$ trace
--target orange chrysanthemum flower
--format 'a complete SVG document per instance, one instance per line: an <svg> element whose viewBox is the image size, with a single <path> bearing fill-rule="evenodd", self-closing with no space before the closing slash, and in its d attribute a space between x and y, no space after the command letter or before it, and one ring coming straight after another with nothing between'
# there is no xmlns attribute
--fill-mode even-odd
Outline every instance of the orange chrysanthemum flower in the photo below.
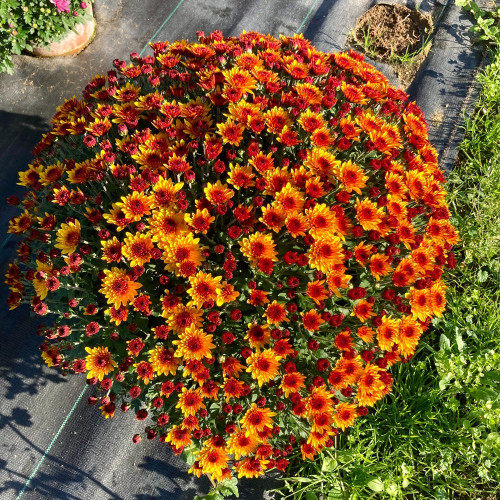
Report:
<svg viewBox="0 0 500 500"><path fill-rule="evenodd" d="M185 331L189 326L194 325L200 329L203 322L202 315L203 317L203 310L193 306L187 306L183 304L180 304L171 310L163 310L162 316L168 319L168 327L175 333L179 335Z"/></svg>
<svg viewBox="0 0 500 500"><path fill-rule="evenodd" d="M266 317L268 323L274 325L278 325L283 322L287 322L290 321L287 316L287 312L284 303L279 303L275 300L268 305L265 312L263 316Z"/></svg>
<svg viewBox="0 0 500 500"><path fill-rule="evenodd" d="M117 226L117 230L120 231L124 229L132 220L126 216L121 204L117 203L113 203L109 213L104 213L103 217L108 223L113 224Z"/></svg>
<svg viewBox="0 0 500 500"><path fill-rule="evenodd" d="M152 187L153 192L151 197L152 207L154 208L163 207L167 207L173 204L177 201L177 193L181 190L183 186L183 182L175 183L171 180L173 179L160 177L156 183Z"/></svg>
<svg viewBox="0 0 500 500"><path fill-rule="evenodd" d="M328 298L330 294L328 292L323 285L325 282L325 280L316 280L307 284L307 288L306 292L309 298L311 298L319 306L320 302Z"/></svg>
<svg viewBox="0 0 500 500"><path fill-rule="evenodd" d="M266 297L268 296L270 292L263 291L263 290L256 289L250 291L250 296L248 300L247 301L248 303L254 306L262 306L265 304L270 302L268 298Z"/></svg>
<svg viewBox="0 0 500 500"><path fill-rule="evenodd" d="M229 357L225 358L221 365L222 370L225 377L238 377L240 372L245 371L245 366L237 359L233 357L229 356Z"/></svg>
<svg viewBox="0 0 500 500"><path fill-rule="evenodd" d="M155 349L149 351L149 361L154 372L158 375L175 375L177 369L180 364L180 360L174 356L175 352L172 348L168 349L163 346L156 346Z"/></svg>
<svg viewBox="0 0 500 500"><path fill-rule="evenodd" d="M358 404L362 406L372 406L384 396L385 384L380 377L380 373L384 371L375 365L367 364L363 370L358 380L358 389L357 394Z"/></svg>
<svg viewBox="0 0 500 500"><path fill-rule="evenodd" d="M221 276L214 277L209 273L205 273L202 271L198 271L195 276L189 278L190 287L187 292L191 297L191 303L200 308L206 301L211 300L216 301L218 297L217 291L221 286L220 282L222 278Z"/></svg>
<svg viewBox="0 0 500 500"><path fill-rule="evenodd" d="M347 403L340 403L336 408L333 417L335 423L337 427L343 430L353 425L356 418L357 418L356 405Z"/></svg>
<svg viewBox="0 0 500 500"><path fill-rule="evenodd" d="M206 208L202 209L203 210L198 209L195 213L186 215L185 219L194 232L206 234L212 223L215 219L215 217L211 216Z"/></svg>
<svg viewBox="0 0 500 500"><path fill-rule="evenodd" d="M267 126L268 131L273 134L280 134L284 127L286 126L290 127L292 125L292 121L286 110L279 107L275 107L264 113L264 120Z"/></svg>
<svg viewBox="0 0 500 500"><path fill-rule="evenodd" d="M302 460L307 460L305 459L313 460L319 452L319 449L315 447L310 443L305 442L301 446L301 450Z"/></svg>
<svg viewBox="0 0 500 500"><path fill-rule="evenodd" d="M244 382L235 378L229 378L224 382L223 389L226 400L226 402L233 398L238 398L242 397L245 393L245 386Z"/></svg>
<svg viewBox="0 0 500 500"><path fill-rule="evenodd" d="M260 348L269 343L270 339L270 333L268 324L260 325L255 322L248 324L248 328L245 337L249 344L253 348Z"/></svg>
<svg viewBox="0 0 500 500"><path fill-rule="evenodd" d="M215 205L221 205L225 203L231 199L234 195L234 191L228 188L227 185L222 183L218 180L215 184L208 183L204 189L205 195L210 202Z"/></svg>
<svg viewBox="0 0 500 500"><path fill-rule="evenodd" d="M192 233L188 233L179 235L175 238L167 239L162 241L161 245L165 251L162 256L166 269L174 273L179 276L188 277L194 274L205 258L202 253L202 250L207 247L201 247L199 238L194 238ZM186 268L182 265L188 262L191 266Z"/></svg>
<svg viewBox="0 0 500 500"><path fill-rule="evenodd" d="M306 160L304 162L304 166L309 169L314 176L323 176L332 179L337 168L341 165L341 161L336 159L334 155L320 148L314 148L308 151Z"/></svg>
<svg viewBox="0 0 500 500"><path fill-rule="evenodd" d="M205 404L203 403L203 399L200 394L199 390L189 390L184 387L178 397L178 402L175 408L179 408L185 416L195 415L200 409L205 408Z"/></svg>
<svg viewBox="0 0 500 500"><path fill-rule="evenodd" d="M238 478L244 477L247 478L255 478L260 476L265 473L266 467L269 462L268 460L261 460L254 458L245 458L241 460L235 468L238 473Z"/></svg>
<svg viewBox="0 0 500 500"><path fill-rule="evenodd" d="M314 387L311 392L310 396L306 397L306 401L307 415L310 417L322 413L331 413L334 405L332 399L334 396L330 391L326 389L326 386L322 386L318 387Z"/></svg>
<svg viewBox="0 0 500 500"><path fill-rule="evenodd" d="M136 233L134 234L130 233L126 233L126 237L124 241L124 244L121 250L124 257L129 261L131 266L139 266L151 261L151 251L153 250L154 246L152 239L148 234Z"/></svg>
<svg viewBox="0 0 500 500"><path fill-rule="evenodd" d="M309 228L309 224L306 217L299 213L293 215L289 215L286 219L285 224L288 231L293 238L296 238L300 236L305 236Z"/></svg>
<svg viewBox="0 0 500 500"><path fill-rule="evenodd" d="M422 334L422 326L411 316L404 316L399 323L399 329L397 338L398 348L401 354L406 357L413 355L415 349Z"/></svg>
<svg viewBox="0 0 500 500"><path fill-rule="evenodd" d="M342 163L338 168L335 173L345 190L349 193L354 191L361 196L361 191L366 185L366 181L370 178L364 173L363 169L350 160Z"/></svg>
<svg viewBox="0 0 500 500"><path fill-rule="evenodd" d="M367 199L361 201L357 200L355 205L356 215L360 225L366 230L378 230L380 225L384 219L384 208L378 208L377 204Z"/></svg>
<svg viewBox="0 0 500 500"><path fill-rule="evenodd" d="M320 327L324 322L324 321L320 314L316 310L312 309L308 311L301 313L302 317L302 324L308 331L313 332L318 331Z"/></svg>
<svg viewBox="0 0 500 500"><path fill-rule="evenodd" d="M131 221L140 221L142 217L151 214L152 203L150 198L143 193L134 191L134 192L121 198L123 200L116 205L123 211L125 217Z"/></svg>
<svg viewBox="0 0 500 500"><path fill-rule="evenodd" d="M390 265L391 259L390 257L384 254L377 253L372 255L371 254L369 268L372 274L378 282L380 281L380 277L390 274L393 270Z"/></svg>
<svg viewBox="0 0 500 500"><path fill-rule="evenodd" d="M252 454L256 449L259 443L259 439L253 434L247 434L244 430L240 429L236 429L236 432L232 433L227 443L229 453L234 455L235 460L239 460L243 457Z"/></svg>
<svg viewBox="0 0 500 500"><path fill-rule="evenodd" d="M235 146L239 145L243 138L243 133L245 129L244 125L237 123L230 119L224 123L217 124L218 132L222 138L224 144L228 143Z"/></svg>
<svg viewBox="0 0 500 500"><path fill-rule="evenodd" d="M192 441L190 432L181 425L174 425L168 433L165 439L166 442L170 443L177 448L183 449L182 448L190 445Z"/></svg>
<svg viewBox="0 0 500 500"><path fill-rule="evenodd" d="M211 351L216 346L212 343L213 335L205 333L203 330L199 329L194 325L190 325L183 333L179 335L179 339L172 342L177 348L175 354L176 357L180 357L187 361L194 360L200 360L211 355Z"/></svg>
<svg viewBox="0 0 500 500"><path fill-rule="evenodd" d="M352 276L346 274L344 270L335 270L327 273L327 282L329 290L334 293L337 297L341 297L340 289L347 289L349 286L349 282L352 278Z"/></svg>
<svg viewBox="0 0 500 500"><path fill-rule="evenodd" d="M120 262L122 258L122 245L120 241L115 237L105 241L101 241L102 253L102 259L108 263L115 262Z"/></svg>
<svg viewBox="0 0 500 500"><path fill-rule="evenodd" d="M221 306L225 304L233 302L237 299L240 294L238 291L236 291L233 285L229 283L224 281L216 290L217 298L216 302L217 306Z"/></svg>
<svg viewBox="0 0 500 500"><path fill-rule="evenodd" d="M398 320L394 320L386 315L382 319L382 324L377 327L377 339L380 349L387 351L391 351L393 346L397 341L397 336L399 328Z"/></svg>
<svg viewBox="0 0 500 500"><path fill-rule="evenodd" d="M371 343L375 334L375 332L370 328L366 326L362 326L357 329L356 333L358 337L362 340L367 343Z"/></svg>
<svg viewBox="0 0 500 500"><path fill-rule="evenodd" d="M285 212L288 216L291 213L298 213L302 211L304 204L304 194L298 190L289 183L279 192L275 194L275 198L277 205L281 207Z"/></svg>
<svg viewBox="0 0 500 500"><path fill-rule="evenodd" d="M104 270L105 276L102 281L103 287L99 290L106 298L109 304L113 304L116 309L121 305L126 306L130 301L131 303L137 294L137 290L143 285L132 280L127 274L126 270L114 267L110 270Z"/></svg>
<svg viewBox="0 0 500 500"><path fill-rule="evenodd" d="M439 279L431 286L430 291L430 306L433 316L441 317L446 307L446 286L443 281Z"/></svg>
<svg viewBox="0 0 500 500"><path fill-rule="evenodd" d="M266 349L252 354L246 359L248 367L246 371L251 373L252 377L258 382L259 387L273 379L277 376L279 370L281 357L272 350Z"/></svg>
<svg viewBox="0 0 500 500"><path fill-rule="evenodd" d="M351 316L355 316L362 322L364 322L370 318L377 315L373 311L373 305L365 300L359 300L357 304L354 307Z"/></svg>
<svg viewBox="0 0 500 500"><path fill-rule="evenodd" d="M244 416L240 419L240 423L246 434L251 436L267 428L271 429L273 426L273 422L272 418L277 414L268 408L260 408L253 402L251 406L247 411Z"/></svg>
<svg viewBox="0 0 500 500"><path fill-rule="evenodd" d="M287 372L283 377L280 386L284 393L285 397L287 397L292 393L298 392L305 386L305 382L306 378L304 375L299 372Z"/></svg>
<svg viewBox="0 0 500 500"><path fill-rule="evenodd" d="M255 186L255 181L253 180L255 176L250 166L245 167L243 166L230 164L227 183L233 186L236 190L245 189Z"/></svg>
<svg viewBox="0 0 500 500"><path fill-rule="evenodd" d="M305 131L311 133L318 129L325 127L326 123L324 119L321 114L315 113L310 109L308 109L299 116L298 122Z"/></svg>
<svg viewBox="0 0 500 500"><path fill-rule="evenodd" d="M107 347L94 347L96 348L85 347L85 350L88 354L85 359L85 366L88 371L87 378L91 378L96 377L100 382L109 373L113 371L117 365Z"/></svg>
<svg viewBox="0 0 500 500"><path fill-rule="evenodd" d="M209 474L217 480L221 480L223 474L223 470L226 469L229 458L224 447L206 446L197 454L197 459L204 473Z"/></svg>
<svg viewBox="0 0 500 500"><path fill-rule="evenodd" d="M432 308L432 301L429 289L424 289L420 290L415 288L410 288L410 292L407 294L410 304L413 317L414 317L424 322L428 318L429 318L433 315Z"/></svg>
<svg viewBox="0 0 500 500"><path fill-rule="evenodd" d="M257 84L256 80L252 76L247 70L240 68L232 68L232 69L223 71L222 73L228 85L239 90L242 94L252 92L255 88Z"/></svg>
<svg viewBox="0 0 500 500"><path fill-rule="evenodd" d="M312 268L317 269L323 272L328 272L334 270L335 266L343 262L344 258L341 241L337 236L324 234L313 242L308 253L309 263Z"/></svg>
<svg viewBox="0 0 500 500"><path fill-rule="evenodd" d="M242 253L250 262L252 266L256 266L259 260L265 258L277 261L277 253L275 249L275 244L271 235L262 233L257 231L246 238L238 242L241 248Z"/></svg>
<svg viewBox="0 0 500 500"><path fill-rule="evenodd" d="M258 220L264 223L267 228L275 232L279 232L281 228L285 225L286 216L286 212L280 205L270 204L272 205L262 206L262 217Z"/></svg>
<svg viewBox="0 0 500 500"><path fill-rule="evenodd" d="M335 215L326 204L317 204L311 209L307 209L305 212L310 229L310 234L315 238L319 237L323 235L327 236L336 225L336 217Z"/></svg>

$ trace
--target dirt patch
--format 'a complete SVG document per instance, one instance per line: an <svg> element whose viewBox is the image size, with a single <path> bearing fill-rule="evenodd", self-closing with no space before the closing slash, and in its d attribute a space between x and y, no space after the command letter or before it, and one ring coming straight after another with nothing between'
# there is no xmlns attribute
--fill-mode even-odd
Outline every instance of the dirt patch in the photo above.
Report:
<svg viewBox="0 0 500 500"><path fill-rule="evenodd" d="M379 4L366 11L357 21L355 27L349 37L348 42L352 47L364 53L369 57L375 60L383 61L391 65L403 85L408 86L430 49L433 26L432 19L428 16L402 5Z"/></svg>

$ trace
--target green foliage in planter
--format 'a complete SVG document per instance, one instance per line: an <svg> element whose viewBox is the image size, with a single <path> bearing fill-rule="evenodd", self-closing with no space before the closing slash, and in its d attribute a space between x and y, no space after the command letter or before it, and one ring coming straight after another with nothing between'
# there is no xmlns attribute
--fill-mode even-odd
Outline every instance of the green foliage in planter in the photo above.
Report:
<svg viewBox="0 0 500 500"><path fill-rule="evenodd" d="M0 5L0 72L13 72L12 54L20 54L24 50L31 50L31 46L47 46L52 42L61 39L65 34L74 29L75 25L89 19L88 6L93 0L87 0L83 2L79 0L64 1L58 0L53 3L49 0L1 0Z"/></svg>

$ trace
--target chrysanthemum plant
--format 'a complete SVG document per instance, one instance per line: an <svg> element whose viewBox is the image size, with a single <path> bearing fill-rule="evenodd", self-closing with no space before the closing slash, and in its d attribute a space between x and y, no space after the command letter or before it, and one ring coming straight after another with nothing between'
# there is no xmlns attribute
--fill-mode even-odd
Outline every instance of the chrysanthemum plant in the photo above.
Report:
<svg viewBox="0 0 500 500"><path fill-rule="evenodd" d="M138 420L147 420L146 437L168 443L176 454L189 449L195 456L190 471L219 482L232 476L257 477L272 469L287 470L287 456L296 450L310 461L391 390L391 365L411 358L432 317L442 315L446 302L442 271L455 265L452 246L458 239L445 200L444 179L420 109L357 53L322 54L301 36L275 38L252 32L228 38L216 31L209 36L199 33L197 44L184 41L152 43L153 56L131 55L132 64L114 60L115 70L94 78L85 89L82 100L74 98L59 106L51 128L34 150L34 162L20 174L20 184L29 188L24 200L9 199L25 211L10 221L9 231L21 236L17 260L7 270L11 309L26 302L36 314L50 318L50 324L40 327L42 356L48 365L83 374L100 393L88 400L98 404L106 418L131 408Z"/></svg>

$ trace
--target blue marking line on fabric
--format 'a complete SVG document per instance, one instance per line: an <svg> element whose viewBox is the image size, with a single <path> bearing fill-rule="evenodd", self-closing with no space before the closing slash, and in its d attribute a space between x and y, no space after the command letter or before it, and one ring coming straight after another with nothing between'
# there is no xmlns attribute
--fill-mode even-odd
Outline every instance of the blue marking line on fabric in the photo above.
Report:
<svg viewBox="0 0 500 500"><path fill-rule="evenodd" d="M148 42L143 48L139 54L142 57L143 54L149 45L149 44L158 34L162 29L175 13L185 0L180 0L176 6L166 19L164 21L158 29L154 34L149 40Z"/></svg>
<svg viewBox="0 0 500 500"><path fill-rule="evenodd" d="M0 248L0 254L1 254L6 244L8 243L12 236L12 233L10 233L4 240Z"/></svg>
<svg viewBox="0 0 500 500"><path fill-rule="evenodd" d="M70 411L62 423L59 429L55 435L36 466L17 497L16 496L16 500L19 500L25 491L31 481L36 474L39 468L43 462L50 451L51 448L56 441L61 432L65 426L82 397L88 387L89 386L85 385Z"/></svg>
<svg viewBox="0 0 500 500"><path fill-rule="evenodd" d="M300 33L304 25L310 16L315 7L319 0L315 0L314 4L311 7L308 13L303 21L299 27L297 31L297 33Z"/></svg>

